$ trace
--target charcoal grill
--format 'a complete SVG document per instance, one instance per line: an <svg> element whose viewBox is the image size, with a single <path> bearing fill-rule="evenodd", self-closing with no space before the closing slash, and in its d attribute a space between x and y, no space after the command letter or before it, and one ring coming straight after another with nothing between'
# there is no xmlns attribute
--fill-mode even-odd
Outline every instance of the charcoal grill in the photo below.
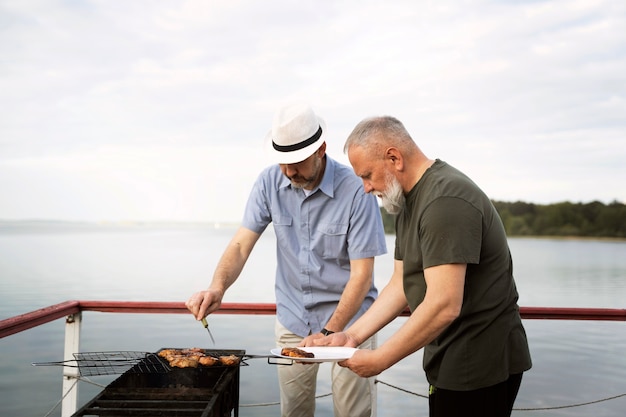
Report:
<svg viewBox="0 0 626 417"><path fill-rule="evenodd" d="M154 367L152 362L149 367L143 362L166 361L155 355L148 355L108 385L94 398L77 411L72 417L103 416L155 416L224 417L234 415L238 417L240 365L236 366L211 366L192 368L170 368L166 371L151 371ZM221 356L234 355L244 358L245 350L204 350L210 356Z"/></svg>

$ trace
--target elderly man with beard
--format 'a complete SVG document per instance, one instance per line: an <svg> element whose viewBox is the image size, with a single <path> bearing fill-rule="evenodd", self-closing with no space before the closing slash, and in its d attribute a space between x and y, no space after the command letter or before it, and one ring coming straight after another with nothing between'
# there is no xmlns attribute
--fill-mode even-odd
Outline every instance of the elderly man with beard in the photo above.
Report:
<svg viewBox="0 0 626 417"><path fill-rule="evenodd" d="M365 191L381 197L384 208L397 216L393 275L377 300L363 316L344 331L316 340L317 345L339 345L355 347L389 323L408 306L412 313L401 328L375 350L359 349L351 358L339 363L364 377L376 375L419 349L424 348L423 366L430 386L429 395L430 417L465 415L487 417L510 416L521 382L523 372L531 368L529 349L517 302L518 294L513 276L512 260L502 222L490 199L466 175L439 159L429 159L415 143L401 122L391 116L368 118L358 124L347 139L344 149L356 174L362 179Z"/></svg>
<svg viewBox="0 0 626 417"><path fill-rule="evenodd" d="M276 235L277 263L275 277L277 314L275 328L276 343L278 347L312 345L315 339L343 329L363 314L378 296L373 275L374 257L386 253L386 244L380 211L375 197L365 192L360 180L349 167L340 164L326 154L326 125L308 104L293 104L278 109L266 140L269 152L277 163L261 171L249 196L242 223L219 261L208 289L193 294L185 304L198 320L220 308L225 292L237 279L260 236L271 222ZM313 417L315 412L315 399L318 364L304 364L278 365L282 416ZM331 368L334 415L338 417L368 417L375 413L373 406L374 378L365 379L334 363ZM358 343L363 348L375 347L375 338L371 335Z"/></svg>

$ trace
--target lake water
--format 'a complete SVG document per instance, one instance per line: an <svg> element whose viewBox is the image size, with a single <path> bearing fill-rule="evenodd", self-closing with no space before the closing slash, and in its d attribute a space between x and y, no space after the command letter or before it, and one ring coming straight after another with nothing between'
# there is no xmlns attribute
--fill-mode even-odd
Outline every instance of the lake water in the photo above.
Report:
<svg viewBox="0 0 626 417"><path fill-rule="evenodd" d="M70 299L185 301L191 293L207 286L215 266L234 229L203 226L95 226L40 223L35 225L0 223L0 320ZM533 369L525 374L514 412L514 416L623 416L626 403L626 322L525 320L534 362ZM578 240L509 238L521 306L626 308L626 242ZM63 352L64 320L56 321L0 340L0 417L60 416L60 409L55 407L61 396L61 367L34 367L30 363L61 360ZM212 346L205 329L189 315L115 314L84 312L80 351L136 350L155 351L163 347ZM428 416L427 385L421 366L421 352L417 352L378 376L378 416ZM273 316L239 316L218 315L208 318L219 349L244 349L250 354L267 354L273 346ZM226 295L224 302L273 302L274 236L272 232L263 234L240 278ZM263 359L252 359L241 369L240 416L274 416L279 415L276 370ZM332 416L332 407L327 368L325 363L320 370L318 389L318 416ZM89 377L95 385L81 381L79 395L81 404L88 401L117 376ZM391 273L392 255L388 254L376 260L376 284L382 289ZM407 319L399 318L379 334L379 341L384 340ZM393 249L393 237L388 235L388 248ZM619 398L597 402L615 396Z"/></svg>

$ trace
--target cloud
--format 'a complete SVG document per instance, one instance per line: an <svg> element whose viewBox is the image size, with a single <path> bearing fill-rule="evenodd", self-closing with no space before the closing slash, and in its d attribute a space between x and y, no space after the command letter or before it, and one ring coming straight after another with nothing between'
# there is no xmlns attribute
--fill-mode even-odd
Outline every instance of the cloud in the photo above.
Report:
<svg viewBox="0 0 626 417"><path fill-rule="evenodd" d="M0 92L0 192L17 191L37 183L32 199L20 198L0 208L0 218L57 216L64 204L53 198L75 188L90 197L82 200L82 217L168 217L212 220L220 216L209 197L195 197L196 209L182 209L171 203L181 195L168 181L190 184L211 196L222 195L219 182L198 183L194 178L238 175L248 184L256 177L261 158L250 163L248 149L259 147L278 105L294 99L308 99L326 120L330 131L329 153L345 163L341 150L344 139L359 119L376 114L391 114L401 119L429 156L443 159L464 170L495 199L539 202L626 199L620 179L625 178L626 86L626 5L619 1L563 0L491 2L354 1L327 2L251 1L152 1L110 2L102 1L0 2ZM107 160L120 165L134 192L119 191L119 179L105 170ZM217 170L210 149L226 149L231 161ZM92 161L98 172L81 165L81 179L72 179L68 166L78 169L78 161ZM161 153L180 169L171 169L169 180L160 173ZM228 213L243 210L240 198ZM126 155L136 155L134 168ZM196 157L206 157L204 166Z"/></svg>

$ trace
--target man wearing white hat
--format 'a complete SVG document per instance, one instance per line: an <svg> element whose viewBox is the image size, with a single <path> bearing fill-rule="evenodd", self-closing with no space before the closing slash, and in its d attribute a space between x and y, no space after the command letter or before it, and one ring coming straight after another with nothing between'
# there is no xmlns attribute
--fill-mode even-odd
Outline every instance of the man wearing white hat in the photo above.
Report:
<svg viewBox="0 0 626 417"><path fill-rule="evenodd" d="M225 292L239 276L255 244L268 225L272 222L277 238L276 302L277 312L275 331L278 346L313 346L313 339L344 330L367 310L377 296L373 275L374 257L386 253L386 244L379 207L375 197L364 192L362 182L349 167L340 164L326 155L326 125L308 105L297 104L281 108L276 114L267 141L269 151L277 163L261 172L248 199L242 224L226 249L216 269L209 289L192 295L186 305L199 321L219 307ZM318 364L278 365L282 416L306 417L314 415ZM335 416L350 417L371 416L374 409L372 404L374 379L361 378L352 372L333 363L331 367L334 410ZM373 337L360 346L369 349L375 344Z"/></svg>

